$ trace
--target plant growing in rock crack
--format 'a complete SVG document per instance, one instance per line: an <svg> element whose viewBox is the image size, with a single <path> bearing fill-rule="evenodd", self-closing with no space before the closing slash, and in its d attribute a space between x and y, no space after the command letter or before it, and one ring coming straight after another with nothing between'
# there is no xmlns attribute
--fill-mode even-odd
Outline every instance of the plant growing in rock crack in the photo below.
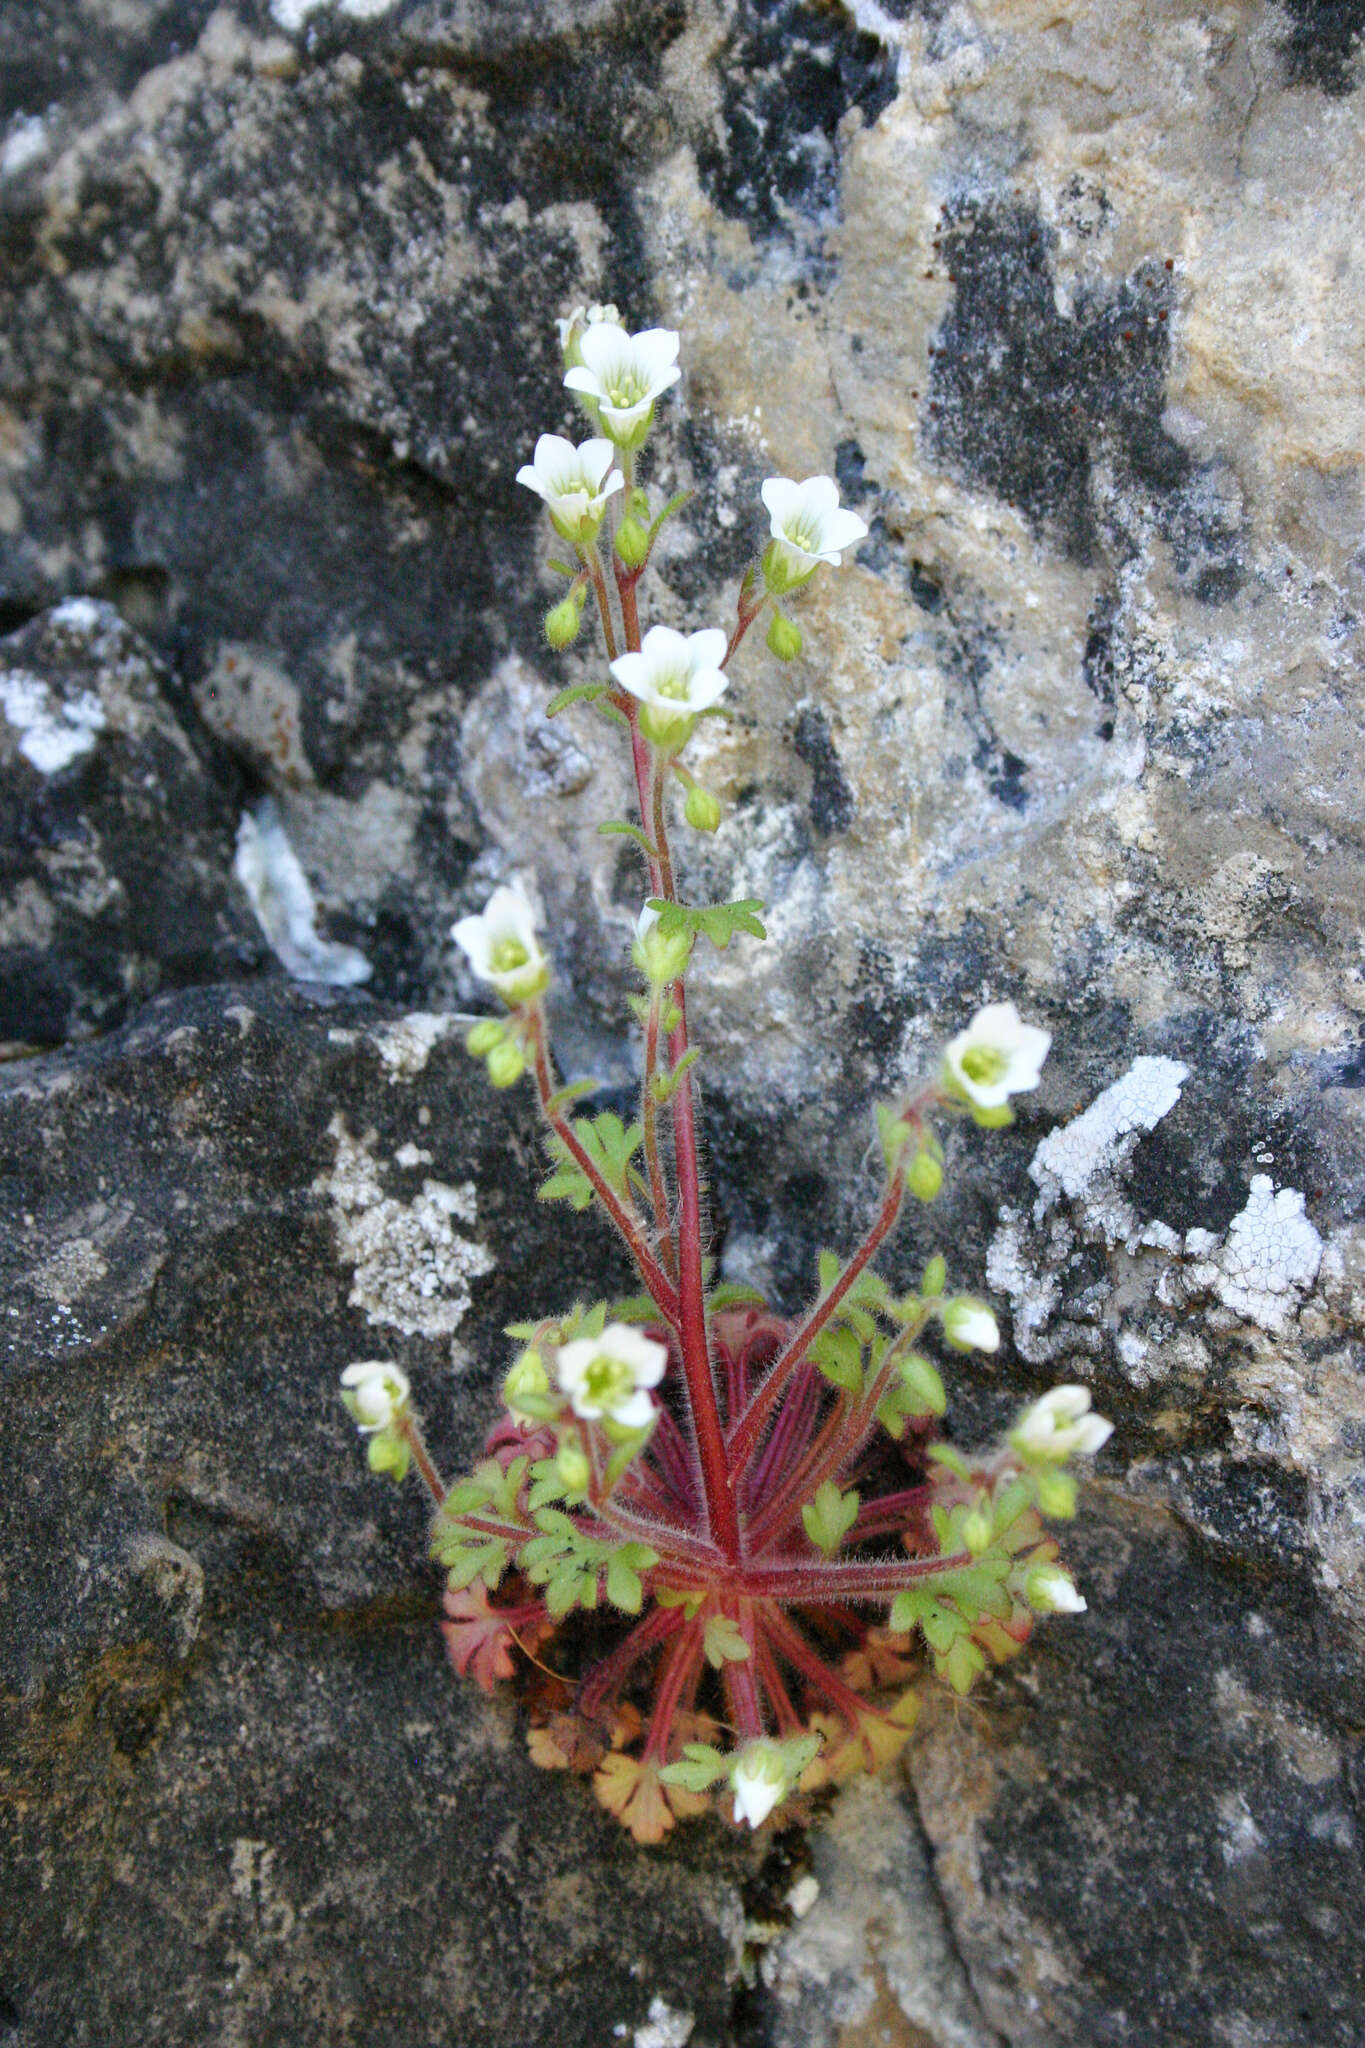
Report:
<svg viewBox="0 0 1365 2048"><path fill-rule="evenodd" d="M636 1120L578 1107L594 1086L556 1075L544 1005L552 969L522 887L503 887L453 935L506 1012L477 1021L466 1042L498 1088L532 1078L551 1166L540 1195L580 1211L597 1202L631 1252L643 1290L632 1299L552 1309L509 1330L519 1349L504 1382L505 1408L474 1471L448 1487L433 1466L400 1368L361 1362L344 1374L343 1398L368 1439L371 1467L400 1478L414 1465L435 1499L433 1551L448 1573L445 1631L454 1666L488 1689L519 1672L527 1682L531 1755L543 1766L592 1772L598 1797L645 1843L710 1804L755 1828L793 1795L886 1763L904 1744L915 1713L915 1638L956 1693L1025 1644L1036 1615L1085 1607L1044 1524L1075 1512L1071 1459L1096 1451L1110 1432L1081 1387L1055 1387L1024 1413L1002 1443L970 1456L936 1437L946 1392L922 1341L935 1325L949 1351L996 1350L998 1327L984 1303L948 1292L944 1258L932 1257L916 1291L897 1295L872 1265L909 1197L931 1203L943 1184L939 1120L964 1116L988 1131L1011 1121L1010 1095L1036 1086L1050 1040L1006 1003L987 1006L946 1047L935 1077L876 1111L883 1186L873 1222L850 1257L822 1256L813 1305L789 1321L749 1290L715 1283L703 1224L694 1047L689 1036L686 980L698 950L765 938L758 900L690 905L679 898L670 843L670 800L679 788L687 826L714 831L720 807L683 763L698 720L717 709L739 648L766 610L768 648L789 661L802 645L789 603L867 532L826 477L763 484L771 537L740 583L732 630L641 629L638 593L660 530L683 500L654 509L634 470L659 397L677 380L678 335L657 329L630 336L611 307L593 307L560 324L567 376L594 430L581 445L546 434L518 479L539 495L566 550L567 592L545 621L552 647L570 645L593 604L605 644L607 678L562 691L549 715L581 700L619 727L633 766L639 820L603 824L637 843L646 880L632 947L644 1065Z"/></svg>

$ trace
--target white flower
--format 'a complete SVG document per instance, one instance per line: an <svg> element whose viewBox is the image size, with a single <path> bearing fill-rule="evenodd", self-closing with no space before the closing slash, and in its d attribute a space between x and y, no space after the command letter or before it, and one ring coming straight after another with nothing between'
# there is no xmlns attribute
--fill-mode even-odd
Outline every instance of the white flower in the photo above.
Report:
<svg viewBox="0 0 1365 2048"><path fill-rule="evenodd" d="M581 361L569 368L564 379L565 386L594 402L605 430L619 446L634 442L649 425L654 400L677 381L681 373L676 361L680 338L676 331L651 328L633 336L609 321L588 324L577 343Z"/></svg>
<svg viewBox="0 0 1365 2048"><path fill-rule="evenodd" d="M1036 1088L1051 1042L1051 1034L1038 1027L1023 1024L1012 1001L983 1007L965 1030L952 1039L944 1051L944 1074L952 1086L980 1108L994 1109L1004 1106L1009 1095Z"/></svg>
<svg viewBox="0 0 1365 2048"><path fill-rule="evenodd" d="M964 1352L975 1350L992 1353L999 1349L1000 1337L998 1325L992 1312L983 1304L968 1297L959 1297L946 1305L943 1314L944 1337L951 1347Z"/></svg>
<svg viewBox="0 0 1365 2048"><path fill-rule="evenodd" d="M384 1361L366 1361L350 1364L342 1373L343 1401L363 1434L371 1435L390 1426L404 1413L410 1396L410 1382L399 1367Z"/></svg>
<svg viewBox="0 0 1365 2048"><path fill-rule="evenodd" d="M1063 1385L1053 1388L1024 1412L1011 1434L1012 1444L1027 1456L1060 1462L1075 1454L1091 1455L1099 1450L1113 1432L1113 1424L1091 1410L1090 1390L1080 1385Z"/></svg>
<svg viewBox="0 0 1365 2048"><path fill-rule="evenodd" d="M734 1795L736 1817L747 1822L755 1830L787 1796L789 1786L782 1760L773 1745L759 1742L750 1744L740 1753L729 1774L729 1782Z"/></svg>
<svg viewBox="0 0 1365 2048"><path fill-rule="evenodd" d="M1025 1594L1030 1605L1038 1612L1080 1613L1087 1610L1087 1602L1079 1593L1069 1573L1061 1565L1045 1564L1037 1567L1028 1574L1025 1586Z"/></svg>
<svg viewBox="0 0 1365 2048"><path fill-rule="evenodd" d="M854 512L840 507L838 485L828 476L814 476L799 483L779 476L765 479L760 491L769 516L774 546L768 551L769 580L780 592L806 580L821 562L838 567L844 550L867 536L868 527Z"/></svg>
<svg viewBox="0 0 1365 2048"><path fill-rule="evenodd" d="M453 925L452 936L466 955L476 975L490 983L510 1006L522 1003L541 993L549 981L549 966L536 933L535 912L520 883L496 889L481 914L467 916Z"/></svg>
<svg viewBox="0 0 1365 2048"><path fill-rule="evenodd" d="M696 714L717 702L728 686L728 679L720 665L726 655L727 637L721 629L704 629L688 636L666 626L654 626L645 634L641 651L625 653L609 664L614 678L644 706L640 724L647 737L661 745L681 745L689 737Z"/></svg>
<svg viewBox="0 0 1365 2048"><path fill-rule="evenodd" d="M600 1337L577 1339L559 1348L556 1365L560 1386L570 1397L573 1411L583 1419L608 1419L630 1430L648 1427L654 1417L654 1405L645 1389L656 1386L663 1377L668 1355L665 1347L625 1324L608 1324Z"/></svg>
<svg viewBox="0 0 1365 2048"><path fill-rule="evenodd" d="M587 440L576 448L564 437L546 434L537 439L533 464L520 467L516 480L543 498L558 533L569 542L590 539L600 524L608 497L625 486L621 470L613 467L615 451L611 442L600 437Z"/></svg>

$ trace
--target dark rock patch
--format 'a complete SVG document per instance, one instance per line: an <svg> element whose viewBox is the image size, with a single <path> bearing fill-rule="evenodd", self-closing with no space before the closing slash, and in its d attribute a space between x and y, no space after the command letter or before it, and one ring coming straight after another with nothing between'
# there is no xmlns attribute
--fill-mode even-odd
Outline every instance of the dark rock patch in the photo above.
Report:
<svg viewBox="0 0 1365 2048"><path fill-rule="evenodd" d="M781 230L788 209L816 222L835 207L838 187L837 126L847 111L856 105L869 126L896 95L896 56L852 23L845 10L811 4L811 0L741 0L720 63L724 144L708 138L697 149L703 183L718 209L760 233Z"/></svg>
<svg viewBox="0 0 1365 2048"><path fill-rule="evenodd" d="M1280 45L1290 84L1313 85L1330 97L1343 97L1360 84L1359 45L1365 30L1365 0L1280 0L1290 23Z"/></svg>

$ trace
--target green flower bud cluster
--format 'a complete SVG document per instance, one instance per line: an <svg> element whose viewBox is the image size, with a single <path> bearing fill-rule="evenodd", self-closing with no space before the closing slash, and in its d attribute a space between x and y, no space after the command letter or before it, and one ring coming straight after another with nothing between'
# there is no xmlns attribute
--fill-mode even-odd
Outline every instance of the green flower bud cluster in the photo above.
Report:
<svg viewBox="0 0 1365 2048"><path fill-rule="evenodd" d="M466 1035L465 1046L470 1056L484 1060L490 1081L495 1088L504 1089L515 1085L526 1071L526 1055L517 1034L502 1019L484 1018L474 1025Z"/></svg>

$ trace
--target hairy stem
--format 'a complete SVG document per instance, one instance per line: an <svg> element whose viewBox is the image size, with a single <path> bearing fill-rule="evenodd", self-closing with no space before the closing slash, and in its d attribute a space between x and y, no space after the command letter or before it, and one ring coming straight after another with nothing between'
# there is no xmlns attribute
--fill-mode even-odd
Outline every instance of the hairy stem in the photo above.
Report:
<svg viewBox="0 0 1365 2048"><path fill-rule="evenodd" d="M414 1464L433 1499L438 1506L445 1500L447 1489L429 1453L415 1416L409 1411L403 1415L398 1425L400 1434L409 1446Z"/></svg>
<svg viewBox="0 0 1365 2048"><path fill-rule="evenodd" d="M863 1241L831 1286L798 1326L729 1439L728 1449L732 1461L739 1465L751 1451L789 1378L898 1220L904 1197L904 1179L897 1171L889 1181L880 1210Z"/></svg>
<svg viewBox="0 0 1365 2048"><path fill-rule="evenodd" d="M535 1081L542 1111L546 1121L592 1187L593 1191L628 1247L649 1292L667 1322L680 1332L678 1293L648 1245L642 1223L632 1203L622 1198L607 1182L561 1112L551 1107L555 1086L547 1047L543 1013L538 1005L532 1010L528 1035L532 1047Z"/></svg>
<svg viewBox="0 0 1365 2048"><path fill-rule="evenodd" d="M669 1194L658 1142L658 1106L652 1085L659 1066L661 991L651 988L645 1036L645 1054L641 1096L641 1116L644 1150L650 1185L656 1232L663 1264L673 1279L677 1277L676 1251L673 1243Z"/></svg>

